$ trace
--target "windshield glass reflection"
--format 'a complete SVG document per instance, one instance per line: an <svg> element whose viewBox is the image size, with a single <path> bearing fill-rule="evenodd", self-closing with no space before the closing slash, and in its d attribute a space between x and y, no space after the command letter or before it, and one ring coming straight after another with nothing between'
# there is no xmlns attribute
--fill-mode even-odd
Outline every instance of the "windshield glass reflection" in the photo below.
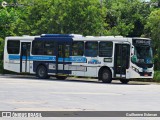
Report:
<svg viewBox="0 0 160 120"><path fill-rule="evenodd" d="M137 61L135 62L140 63L147 63L145 64L154 63L152 62L153 60L152 48L149 46L135 46L135 54L137 58Z"/></svg>

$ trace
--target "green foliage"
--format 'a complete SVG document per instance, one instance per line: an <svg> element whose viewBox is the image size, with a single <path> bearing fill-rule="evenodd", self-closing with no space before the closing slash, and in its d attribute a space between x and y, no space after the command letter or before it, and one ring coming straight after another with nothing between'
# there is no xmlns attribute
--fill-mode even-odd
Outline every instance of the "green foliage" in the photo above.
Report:
<svg viewBox="0 0 160 120"><path fill-rule="evenodd" d="M76 33L86 35L98 35L101 33L102 27L105 23L103 19L105 9L100 7L100 3L99 1L91 0L81 0L77 1L73 0L51 0L45 1L37 0L34 2L34 6L29 7L29 11L25 22L27 23L26 26L28 26L29 30L31 30L30 33L31 35L46 33Z"/></svg>
<svg viewBox="0 0 160 120"><path fill-rule="evenodd" d="M159 45L160 47L160 41L159 43L160 39L160 10L158 9L159 10L155 10L149 15L146 26L145 26L147 31L149 32L151 37L153 41L154 54L155 68L156 70L160 70L160 49Z"/></svg>
<svg viewBox="0 0 160 120"><path fill-rule="evenodd" d="M6 9L0 9L0 37L2 38L6 38L4 37L10 35L14 35L13 32L14 26L13 22L15 21L16 17L14 16L16 16L14 12L14 9L10 9L9 11Z"/></svg>
<svg viewBox="0 0 160 120"><path fill-rule="evenodd" d="M144 24L145 26L147 16L150 14L150 9L149 5L143 3L138 0L131 1L127 0L111 0L107 2L106 2L108 10L107 9L106 21L108 24L107 29L106 27L107 32L106 33L110 35L115 35L130 36L132 37L137 36L135 37L141 36L144 32Z"/></svg>
<svg viewBox="0 0 160 120"><path fill-rule="evenodd" d="M3 71L3 59L2 61L3 57L3 52L4 40L0 38L0 73L4 72Z"/></svg>
<svg viewBox="0 0 160 120"><path fill-rule="evenodd" d="M155 71L153 80L156 82L160 82L160 71Z"/></svg>

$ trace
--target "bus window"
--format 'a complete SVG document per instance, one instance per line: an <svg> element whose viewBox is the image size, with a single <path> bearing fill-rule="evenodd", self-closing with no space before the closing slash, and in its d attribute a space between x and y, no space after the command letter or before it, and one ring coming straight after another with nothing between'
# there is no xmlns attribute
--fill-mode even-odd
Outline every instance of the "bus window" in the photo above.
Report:
<svg viewBox="0 0 160 120"><path fill-rule="evenodd" d="M63 45L58 45L58 57L63 57Z"/></svg>
<svg viewBox="0 0 160 120"><path fill-rule="evenodd" d="M42 41L33 41L32 46L32 54L35 55L43 55L45 53L43 52L44 46L44 42Z"/></svg>
<svg viewBox="0 0 160 120"><path fill-rule="evenodd" d="M65 57L68 58L69 58L70 54L70 45L65 45Z"/></svg>
<svg viewBox="0 0 160 120"><path fill-rule="evenodd" d="M78 41L74 42L73 41L72 50L72 55L75 56L83 56L84 52L84 42Z"/></svg>
<svg viewBox="0 0 160 120"><path fill-rule="evenodd" d="M46 41L44 45L44 55L54 55L54 42L52 41Z"/></svg>
<svg viewBox="0 0 160 120"><path fill-rule="evenodd" d="M90 42L86 42L85 45L85 56L90 57L96 57L98 53L98 42L92 42L94 41Z"/></svg>
<svg viewBox="0 0 160 120"><path fill-rule="evenodd" d="M52 41L33 41L32 50L32 54L35 55L53 55L54 53L54 42Z"/></svg>
<svg viewBox="0 0 160 120"><path fill-rule="evenodd" d="M20 45L20 41L18 40L8 40L7 43L7 48L8 54L19 54Z"/></svg>
<svg viewBox="0 0 160 120"><path fill-rule="evenodd" d="M100 42L99 45L99 57L112 57L113 43L111 42Z"/></svg>

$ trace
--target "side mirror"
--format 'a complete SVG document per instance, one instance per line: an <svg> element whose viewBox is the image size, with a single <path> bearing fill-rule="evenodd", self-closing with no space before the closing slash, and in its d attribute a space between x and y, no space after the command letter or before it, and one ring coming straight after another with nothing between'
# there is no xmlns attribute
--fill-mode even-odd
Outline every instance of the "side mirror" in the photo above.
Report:
<svg viewBox="0 0 160 120"><path fill-rule="evenodd" d="M133 63L136 63L137 61L137 56L135 55L133 55L131 59Z"/></svg>

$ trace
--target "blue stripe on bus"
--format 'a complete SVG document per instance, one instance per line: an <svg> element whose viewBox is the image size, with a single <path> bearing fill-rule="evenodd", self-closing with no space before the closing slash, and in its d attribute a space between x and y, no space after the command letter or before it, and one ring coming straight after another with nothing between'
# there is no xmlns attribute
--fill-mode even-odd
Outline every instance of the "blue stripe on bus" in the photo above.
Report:
<svg viewBox="0 0 160 120"><path fill-rule="evenodd" d="M86 60L88 60L84 57L70 57L70 62L75 62L86 63Z"/></svg>
<svg viewBox="0 0 160 120"><path fill-rule="evenodd" d="M20 56L18 55L9 55L9 60L15 60L20 59Z"/></svg>
<svg viewBox="0 0 160 120"><path fill-rule="evenodd" d="M56 61L56 57L54 56L29 56L29 58L27 59L32 60L49 60ZM22 58L22 60L24 56L25 57L24 55Z"/></svg>
<svg viewBox="0 0 160 120"><path fill-rule="evenodd" d="M34 61L38 60L36 61L40 60L43 60L56 61L56 56L30 56L29 55L28 60ZM76 56L78 57L74 57L64 58L65 63L66 62L72 62L85 63L86 62L86 58L84 57L82 57L78 56L80 57ZM19 60L20 59L20 55L9 55L9 60ZM63 58L58 58L58 61L61 62L63 61ZM24 60L27 58L24 56L22 56L22 59Z"/></svg>
<svg viewBox="0 0 160 120"><path fill-rule="evenodd" d="M31 60L51 60L56 61L56 57L54 56L29 56L28 59ZM20 59L20 55L9 55L9 60L16 60ZM27 58L24 56L22 56L22 59L24 60Z"/></svg>

